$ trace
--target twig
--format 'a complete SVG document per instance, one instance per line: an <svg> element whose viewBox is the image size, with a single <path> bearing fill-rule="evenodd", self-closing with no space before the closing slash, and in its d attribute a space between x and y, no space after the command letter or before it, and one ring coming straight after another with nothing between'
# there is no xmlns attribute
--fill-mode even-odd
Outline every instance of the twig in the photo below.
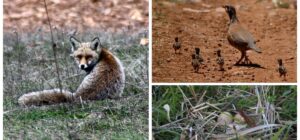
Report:
<svg viewBox="0 0 300 140"><path fill-rule="evenodd" d="M181 86L177 86L180 91L182 94L185 101L187 101L192 108L194 107L186 96L183 91L180 87Z"/></svg>
<svg viewBox="0 0 300 140"><path fill-rule="evenodd" d="M169 124L165 124L161 126L159 126L159 129L164 128L170 125L175 124L184 120L188 119L188 117L186 117L181 119L168 123Z"/></svg>
<svg viewBox="0 0 300 140"><path fill-rule="evenodd" d="M56 48L57 46L55 42L54 44L53 31L52 33L52 28L49 16L47 7L46 0L44 0L44 4L47 16L48 24L50 28L51 38L52 47L55 61L56 71L58 78L58 80L60 92L62 92L62 86L60 76L59 69L57 61Z"/></svg>
<svg viewBox="0 0 300 140"><path fill-rule="evenodd" d="M190 90L190 91L192 94L195 101L198 102L197 97L197 96L193 87L192 86L188 86Z"/></svg>
<svg viewBox="0 0 300 140"><path fill-rule="evenodd" d="M241 131L237 132L238 135L240 136L244 136L254 132L256 132L260 130L262 131L260 132L263 132L267 130L266 128L270 128L275 129L282 126L283 125L277 124L271 124L267 125L264 125L258 126L251 128ZM212 136L212 138L217 139L234 139L236 137L236 133L235 132L231 132L233 133L223 134L221 134Z"/></svg>
<svg viewBox="0 0 300 140"><path fill-rule="evenodd" d="M20 51L22 51L21 46L19 42L19 35L16 29L15 28L14 32L16 35L16 44L15 45L17 49L18 55L18 72L19 74L17 78L19 79L17 80L21 80L22 78L22 71L21 58L22 54L21 56L22 52Z"/></svg>

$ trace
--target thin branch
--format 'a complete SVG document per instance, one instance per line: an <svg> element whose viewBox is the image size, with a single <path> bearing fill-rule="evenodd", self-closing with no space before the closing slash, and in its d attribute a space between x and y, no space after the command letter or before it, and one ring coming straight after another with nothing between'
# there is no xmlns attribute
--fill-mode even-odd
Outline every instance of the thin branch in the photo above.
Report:
<svg viewBox="0 0 300 140"><path fill-rule="evenodd" d="M47 7L46 0L44 0L44 4L47 16L48 24L50 28L51 38L52 47L54 55L56 70L56 74L57 72L59 87L61 93L62 91L62 86L60 76L59 69L57 61L56 48L57 46L55 42L54 41L53 35L52 28L49 16Z"/></svg>

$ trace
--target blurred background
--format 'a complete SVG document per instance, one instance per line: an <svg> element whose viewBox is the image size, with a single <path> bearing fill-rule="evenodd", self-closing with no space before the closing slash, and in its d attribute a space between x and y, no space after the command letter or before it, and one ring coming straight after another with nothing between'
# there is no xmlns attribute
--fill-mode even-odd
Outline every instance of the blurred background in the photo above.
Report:
<svg viewBox="0 0 300 140"><path fill-rule="evenodd" d="M50 18L53 26L62 29L68 29L72 28L80 31L91 28L96 29L113 32L123 30L136 31L143 27L148 27L148 0L79 0L73 0L69 1L65 0L46 0L48 8ZM4 31L8 31L13 28L17 28L26 31L34 30L41 27L45 27L48 29L46 25L47 21L46 12L45 12L43 0L4 0Z"/></svg>

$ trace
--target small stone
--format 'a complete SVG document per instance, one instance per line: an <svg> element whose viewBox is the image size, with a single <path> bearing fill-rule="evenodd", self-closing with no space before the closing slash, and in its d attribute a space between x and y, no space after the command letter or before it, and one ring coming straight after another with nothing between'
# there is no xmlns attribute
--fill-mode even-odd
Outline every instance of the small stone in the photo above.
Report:
<svg viewBox="0 0 300 140"><path fill-rule="evenodd" d="M219 7L214 10L217 12L225 12L225 9L221 7Z"/></svg>
<svg viewBox="0 0 300 140"><path fill-rule="evenodd" d="M241 75L242 77L244 73L240 71L236 71L238 72L234 72L232 75L236 76L240 76Z"/></svg>

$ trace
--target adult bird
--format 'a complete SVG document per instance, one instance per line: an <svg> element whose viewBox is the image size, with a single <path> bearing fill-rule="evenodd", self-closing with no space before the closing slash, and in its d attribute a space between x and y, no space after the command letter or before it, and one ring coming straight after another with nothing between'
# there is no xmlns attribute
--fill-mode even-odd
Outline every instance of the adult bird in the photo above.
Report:
<svg viewBox="0 0 300 140"><path fill-rule="evenodd" d="M228 31L227 36L227 38L230 44L241 52L241 57L236 63L236 65L239 65L242 60L244 59L243 63L246 64L251 64L251 62L246 54L247 50L253 50L257 52L257 53L261 53L262 51L258 48L256 47L255 43L256 43L253 37L249 31L248 31L242 26L241 25L237 17L235 8L233 6L229 5L226 5L222 7L225 8L226 12L228 15L230 19Z"/></svg>

